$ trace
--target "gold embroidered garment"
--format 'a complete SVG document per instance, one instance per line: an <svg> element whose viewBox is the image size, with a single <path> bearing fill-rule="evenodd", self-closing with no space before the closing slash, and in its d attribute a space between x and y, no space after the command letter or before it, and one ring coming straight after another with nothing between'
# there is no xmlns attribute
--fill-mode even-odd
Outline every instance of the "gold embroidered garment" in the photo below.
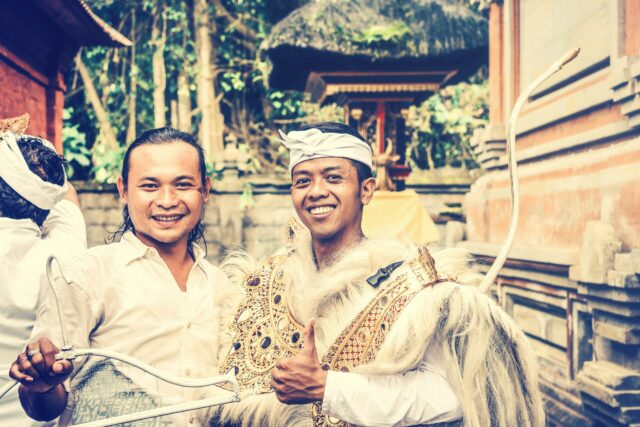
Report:
<svg viewBox="0 0 640 427"><path fill-rule="evenodd" d="M242 389L260 393L270 392L271 371L278 359L292 357L303 348L303 325L294 319L288 306L283 265L287 255L270 258L257 272L247 277L242 286L246 294L235 315L232 326L233 343L229 353L221 365L221 373L235 368L238 381ZM419 248L419 256L406 262L398 268L385 280L381 282L373 298L344 329L322 358L321 363L324 370L349 371L356 367L372 362L403 310L419 291L437 282L438 278L433 261L426 248ZM321 403L317 402L312 407L310 415L315 426L348 425L340 420L331 419L321 414ZM372 286L364 282L361 286Z"/></svg>

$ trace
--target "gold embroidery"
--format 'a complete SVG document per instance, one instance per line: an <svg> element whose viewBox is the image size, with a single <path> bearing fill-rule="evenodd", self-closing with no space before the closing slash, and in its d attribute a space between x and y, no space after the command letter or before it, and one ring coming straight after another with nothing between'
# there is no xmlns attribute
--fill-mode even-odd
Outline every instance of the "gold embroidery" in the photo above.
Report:
<svg viewBox="0 0 640 427"><path fill-rule="evenodd" d="M421 289L412 288L405 273L396 277L393 282L383 288L376 297L354 320L348 328L344 330L333 345L329 348L322 361L324 366L333 370L347 372L358 366L369 363L374 359L388 334L404 308ZM315 402L312 406L311 415L315 426L348 426L349 424L340 420L333 421L327 416L321 415L321 402Z"/></svg>
<svg viewBox="0 0 640 427"><path fill-rule="evenodd" d="M249 276L242 285L246 293L235 315L232 326L233 346L221 365L220 372L226 372L234 367L240 388L262 393L270 391L271 371L278 359L295 356L303 347L303 326L294 319L287 304L285 279L282 265L287 256L272 257L255 273ZM342 332L323 357L321 363L323 369L349 371L358 366L372 362L407 304L423 289L438 282L438 278L433 261L426 248L420 248L418 257L409 261L396 270L396 274L382 284L373 300L364 308ZM350 425L343 421L323 415L321 411L321 402L315 402L310 409L314 427L344 427Z"/></svg>
<svg viewBox="0 0 640 427"><path fill-rule="evenodd" d="M232 346L220 368L220 372L226 372L234 368L241 390L249 389L259 393L271 391L270 383L271 379L270 371L274 368L276 361L281 358L291 357L299 352L303 345L303 326L296 322L289 310L286 299L284 274L281 268L285 257L274 257L266 262L258 272L247 277L242 286L246 294L239 306L234 317L231 329L233 337Z"/></svg>

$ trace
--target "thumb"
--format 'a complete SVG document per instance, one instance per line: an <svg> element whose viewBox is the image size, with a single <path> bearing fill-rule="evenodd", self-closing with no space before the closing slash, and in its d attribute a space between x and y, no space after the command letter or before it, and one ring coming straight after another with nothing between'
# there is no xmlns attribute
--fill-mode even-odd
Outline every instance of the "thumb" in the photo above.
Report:
<svg viewBox="0 0 640 427"><path fill-rule="evenodd" d="M302 351L306 354L314 356L317 358L316 348L315 341L315 319L311 319L308 323L305 328L304 337L304 345Z"/></svg>
<svg viewBox="0 0 640 427"><path fill-rule="evenodd" d="M52 371L53 371L52 375L66 375L71 373L73 369L73 364L68 360L63 359L63 360L56 361L52 366Z"/></svg>

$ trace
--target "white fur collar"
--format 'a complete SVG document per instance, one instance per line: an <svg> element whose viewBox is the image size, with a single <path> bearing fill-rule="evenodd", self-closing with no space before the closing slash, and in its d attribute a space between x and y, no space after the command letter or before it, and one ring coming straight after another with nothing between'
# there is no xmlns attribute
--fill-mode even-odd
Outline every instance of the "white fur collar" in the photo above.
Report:
<svg viewBox="0 0 640 427"><path fill-rule="evenodd" d="M320 271L316 268L309 235L305 233L298 237L295 248L286 261L284 267L287 273L287 294L290 308L293 315L300 323L305 324L312 318L316 318L316 342L320 358L342 331L369 302L377 291L366 283L366 279L377 272L381 267L385 267L397 261L405 260L416 254L415 248L398 241L388 240L365 240L357 246L346 249L335 256L336 261L330 266Z"/></svg>

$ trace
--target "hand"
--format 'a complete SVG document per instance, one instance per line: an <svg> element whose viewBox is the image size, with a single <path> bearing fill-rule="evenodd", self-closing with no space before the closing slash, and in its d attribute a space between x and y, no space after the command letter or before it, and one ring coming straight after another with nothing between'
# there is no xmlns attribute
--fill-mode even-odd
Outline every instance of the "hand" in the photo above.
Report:
<svg viewBox="0 0 640 427"><path fill-rule="evenodd" d="M18 381L24 386L27 391L40 394L48 392L67 379L73 370L73 365L71 361L67 360L63 360L55 361L55 355L60 351L48 338L41 338L37 341L27 345L25 352L20 353L15 361L12 365L9 372L10 377Z"/></svg>
<svg viewBox="0 0 640 427"><path fill-rule="evenodd" d="M294 357L281 359L276 362L276 367L271 371L272 375L271 385L279 401L288 404L301 404L323 400L327 374L321 367L318 358L315 345L315 322L312 318L305 328L305 339L303 349Z"/></svg>

